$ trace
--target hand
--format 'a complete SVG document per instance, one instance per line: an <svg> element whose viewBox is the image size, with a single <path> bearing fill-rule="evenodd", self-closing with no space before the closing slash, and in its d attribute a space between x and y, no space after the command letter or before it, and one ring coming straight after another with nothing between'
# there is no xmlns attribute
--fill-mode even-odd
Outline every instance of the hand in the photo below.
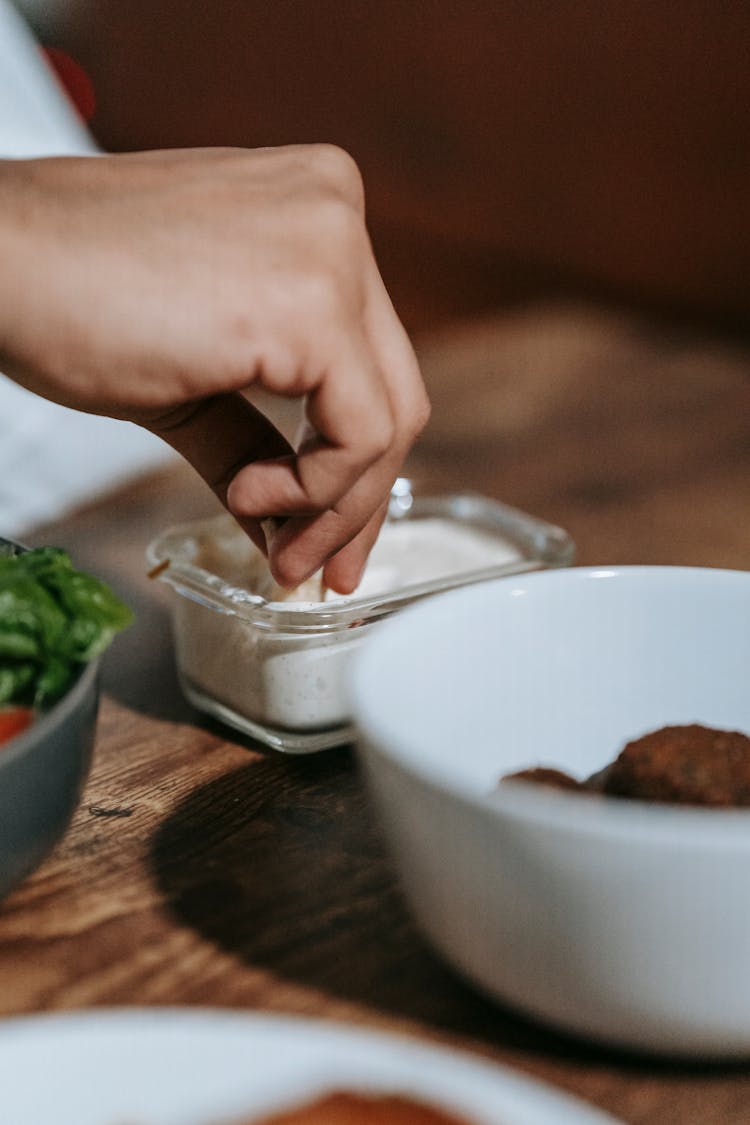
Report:
<svg viewBox="0 0 750 1125"><path fill-rule="evenodd" d="M430 413L414 353L383 286L366 232L361 181L355 163L339 148L318 145L259 150L191 150L99 157L0 162L0 365L10 376L41 395L77 409L133 420L160 435L193 464L258 545L266 547L261 521L275 517L268 553L272 574L281 585L293 586L324 565L324 582L341 593L353 590L383 520L390 488L411 445ZM296 451L242 393L253 384L281 396L304 397L307 423L303 440Z"/></svg>

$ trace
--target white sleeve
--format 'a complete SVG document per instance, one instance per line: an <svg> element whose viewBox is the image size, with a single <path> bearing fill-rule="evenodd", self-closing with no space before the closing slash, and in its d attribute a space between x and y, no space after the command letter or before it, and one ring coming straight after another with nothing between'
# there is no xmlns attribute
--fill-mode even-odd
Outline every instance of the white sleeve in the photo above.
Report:
<svg viewBox="0 0 750 1125"><path fill-rule="evenodd" d="M16 11L7 0L0 0L0 156L28 157L61 154L83 154L96 152L96 145L60 86L39 47Z"/></svg>
<svg viewBox="0 0 750 1125"><path fill-rule="evenodd" d="M79 413L49 402L23 390L0 373L0 536L19 537L44 523L61 518L64 514L175 456L169 448L152 435L131 424ZM0 157L23 157L97 153L97 146L64 93L27 28L7 0L0 0Z"/></svg>

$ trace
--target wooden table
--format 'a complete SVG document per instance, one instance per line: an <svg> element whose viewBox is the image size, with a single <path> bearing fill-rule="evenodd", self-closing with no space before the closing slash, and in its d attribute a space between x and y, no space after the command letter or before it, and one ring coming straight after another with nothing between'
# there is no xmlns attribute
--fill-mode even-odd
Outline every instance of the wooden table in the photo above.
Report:
<svg viewBox="0 0 750 1125"><path fill-rule="evenodd" d="M555 1083L635 1123L721 1123L750 1121L750 1071L743 1067L697 1067L620 1055L554 1035L472 992L426 946L409 917L369 808L354 755L349 748L296 759L263 750L195 713L180 696L173 665L165 588L145 578L144 547L166 524L211 511L214 502L190 471L181 465L32 538L68 546L79 563L110 580L137 611L137 624L118 640L108 657L94 768L69 833L47 862L0 906L0 1013L9 1014L102 1005L212 1005L321 1015L464 1047ZM750 566L750 352L729 341L696 336L601 309L550 306L519 310L445 331L419 346L434 405L434 418L408 468L429 490L478 489L568 527L578 544L580 563L680 563L738 567Z"/></svg>

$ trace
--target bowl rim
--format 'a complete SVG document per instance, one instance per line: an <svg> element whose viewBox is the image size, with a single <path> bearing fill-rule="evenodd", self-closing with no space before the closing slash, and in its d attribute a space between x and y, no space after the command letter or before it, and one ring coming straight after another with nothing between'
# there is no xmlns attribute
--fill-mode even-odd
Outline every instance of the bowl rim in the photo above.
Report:
<svg viewBox="0 0 750 1125"><path fill-rule="evenodd" d="M4 746L0 746L0 772L6 766L29 753L72 714L95 687L102 658L96 657L85 665L76 680L60 699L46 712L36 719L25 731L13 738Z"/></svg>
<svg viewBox="0 0 750 1125"><path fill-rule="evenodd" d="M750 854L750 809L670 805L627 798L603 798L544 787L531 782L515 781L512 787L483 793L437 761L415 762L407 743L382 721L383 708L373 701L371 688L377 664L386 658L414 618L431 618L449 598L454 602L479 598L477 586L438 595L403 611L374 631L354 657L349 683L351 706L357 737L357 752L374 771L377 757L440 796L447 797L494 820L525 823L539 829L550 828L568 834L632 842L637 832L637 839L703 851L738 847ZM481 585L510 591L514 583L567 584L601 578L641 582L652 577L750 585L750 572L726 568L658 565L599 565L543 571L499 579Z"/></svg>

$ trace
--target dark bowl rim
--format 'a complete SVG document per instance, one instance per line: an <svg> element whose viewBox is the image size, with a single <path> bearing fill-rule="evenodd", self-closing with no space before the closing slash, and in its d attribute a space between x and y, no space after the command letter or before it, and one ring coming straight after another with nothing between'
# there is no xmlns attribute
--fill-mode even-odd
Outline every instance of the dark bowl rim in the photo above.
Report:
<svg viewBox="0 0 750 1125"><path fill-rule="evenodd" d="M74 683L57 703L48 711L35 720L29 728L0 748L0 771L11 762L15 761L29 753L72 714L96 686L100 664L100 658L96 658L85 666Z"/></svg>

